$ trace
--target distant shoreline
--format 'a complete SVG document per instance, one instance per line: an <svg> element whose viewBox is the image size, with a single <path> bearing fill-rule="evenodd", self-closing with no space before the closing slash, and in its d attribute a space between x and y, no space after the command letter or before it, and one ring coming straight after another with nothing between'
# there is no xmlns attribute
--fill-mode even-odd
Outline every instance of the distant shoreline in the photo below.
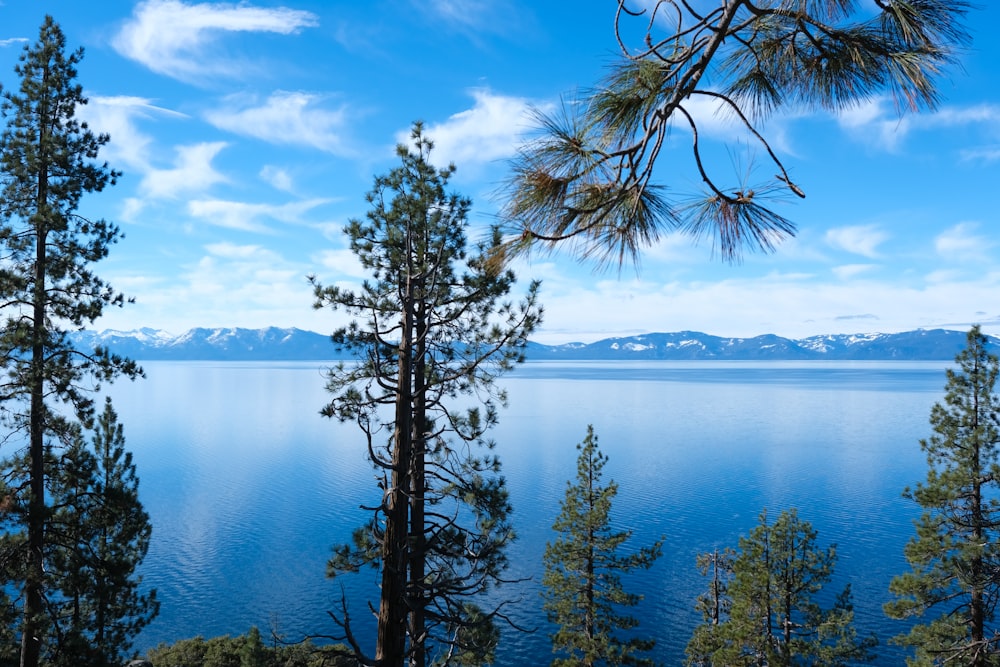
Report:
<svg viewBox="0 0 1000 667"><path fill-rule="evenodd" d="M842 334L814 336L796 340L768 334L749 338L723 337L688 331L608 338L592 343L572 343L553 345L529 342L524 354L529 360L597 361L654 360L677 361L800 361L817 360L862 361L951 361L965 345L966 332L938 329L919 329L913 331L890 334ZM81 350L102 346L138 361L307 361L330 362L352 358L349 354L338 353L328 335L292 328L271 327L262 329L225 328L219 329L197 328L176 336L160 330L142 329L131 331L79 331L70 334L74 345Z"/></svg>

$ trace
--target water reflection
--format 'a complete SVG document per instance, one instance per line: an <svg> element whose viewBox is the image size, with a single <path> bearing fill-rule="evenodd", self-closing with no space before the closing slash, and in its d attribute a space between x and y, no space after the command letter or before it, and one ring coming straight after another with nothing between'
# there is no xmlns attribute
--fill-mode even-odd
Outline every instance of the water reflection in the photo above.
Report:
<svg viewBox="0 0 1000 667"><path fill-rule="evenodd" d="M924 461L916 442L928 434L927 417L945 382L942 363L760 363L646 362L633 364L530 362L504 381L511 399L495 433L511 493L519 539L512 551L512 576L533 578L505 594L522 599L513 612L517 621L540 630L532 635L505 634L499 665L534 664L551 656L538 594L542 553L567 482L575 473L576 446L592 423L610 460L605 472L622 486L613 511L616 522L635 531L637 546L666 534L665 555L655 568L630 582L649 597L640 611L644 630L659 641L658 660L681 665L684 645L695 622L693 599L703 588L693 564L696 553L736 543L766 506L773 514L792 505L819 530L821 543L838 542L840 558L835 589L852 582L859 624L885 638L897 630L879 612L890 578L905 568L901 548L910 535L915 508L899 496L903 487L924 477ZM345 541L364 516L358 505L374 502L378 493L356 428L321 418L317 411L328 399L316 364L146 363L148 380L114 388L115 400L139 468L142 495L154 525L153 543L144 569L147 581L158 588L163 611L140 638L139 648L194 635L237 634L276 617L289 635L333 630L326 612L336 607L342 584L360 623L369 621L363 600L378 594L373 572L331 583L323 577L332 544ZM881 646L882 665L902 662Z"/></svg>

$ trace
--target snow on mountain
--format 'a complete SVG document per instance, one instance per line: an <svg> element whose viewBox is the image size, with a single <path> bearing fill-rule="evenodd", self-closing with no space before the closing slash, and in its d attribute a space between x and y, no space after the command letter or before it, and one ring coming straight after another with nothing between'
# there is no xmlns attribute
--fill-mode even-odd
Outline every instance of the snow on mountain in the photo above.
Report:
<svg viewBox="0 0 1000 667"><path fill-rule="evenodd" d="M819 359L842 360L951 360L965 345L965 333L960 331L922 329L895 334L876 333L824 335L795 340L769 334L750 338L726 338L688 331L611 338L587 344L576 342L559 345L527 344L526 357L530 360L654 360L798 360ZM293 328L270 327L262 329L228 328L196 328L179 335L147 328L130 331L74 332L71 336L76 346L87 350L99 345L138 360L240 360L245 361L328 360L341 359L347 356L333 345L329 336Z"/></svg>

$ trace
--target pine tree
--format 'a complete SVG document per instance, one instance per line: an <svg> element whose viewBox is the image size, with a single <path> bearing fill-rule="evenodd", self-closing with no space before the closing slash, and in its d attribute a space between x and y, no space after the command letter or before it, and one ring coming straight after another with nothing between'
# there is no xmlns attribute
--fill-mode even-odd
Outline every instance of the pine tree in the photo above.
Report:
<svg viewBox="0 0 1000 667"><path fill-rule="evenodd" d="M240 667L268 667L267 650L262 641L259 629L253 625L246 635L243 645L240 650Z"/></svg>
<svg viewBox="0 0 1000 667"><path fill-rule="evenodd" d="M890 92L901 110L934 109L940 99L937 80L969 38L962 24L970 3L960 0L876 0L875 7L847 0L721 0L693 3L686 0L661 0L644 3L619 0L614 25L621 56L588 97L565 104L561 113L539 116L539 136L525 146L513 163L504 216L519 235L506 250L522 253L538 243L548 247L567 241L580 258L620 264L634 260L666 232L679 230L697 238L708 236L724 259L737 262L745 249L767 251L795 232L795 225L777 212L775 204L790 196L805 197L766 136L766 118L783 109L844 110ZM716 105L720 114L732 120L738 138L727 145L737 172L730 177L713 169L700 132L703 121L697 105ZM672 149L690 150L690 173L703 189L692 193L680 182L667 189L664 165L681 162ZM693 141L678 143L669 134L690 129ZM757 153L767 162L758 171L752 161Z"/></svg>
<svg viewBox="0 0 1000 667"><path fill-rule="evenodd" d="M945 402L933 405L930 417L933 435L919 443L928 460L927 480L904 492L904 496L917 502L923 511L916 523L916 533L903 550L912 571L894 577L889 588L895 599L885 605L885 611L892 618L930 618L913 626L907 634L894 638L895 642L915 648L915 655L907 661L912 665L962 664L971 666L1000 665L1000 631L995 612L1000 599L1000 506L1000 398L993 392L998 374L998 358L988 351L989 340L976 325L968 332L966 348L956 356L957 370L948 369Z"/></svg>
<svg viewBox="0 0 1000 667"><path fill-rule="evenodd" d="M497 408L507 399L494 380L521 360L526 338L539 320L535 283L519 305L504 300L514 284L514 274L489 262L501 240L497 229L470 253L465 237L470 200L445 191L454 166L438 170L427 160L432 147L418 122L412 132L413 148L397 147L402 165L377 178L367 200L371 207L365 220L351 220L346 229L352 250L372 276L357 292L315 284L316 306L339 309L358 319L333 334L335 344L358 355L359 363L343 363L329 371L327 388L334 397L321 414L358 423L370 459L380 474L381 501L372 507L371 520L355 532L353 543L338 547L328 569L332 577L371 564L382 572L374 661L386 667L400 667L407 658L414 667L454 654L486 656L493 647L468 641L496 636L489 627L502 616L501 607L477 611L472 600L499 582L506 565L505 546L513 539L508 494L488 432L497 420ZM353 638L346 604L339 619L346 639L359 656L365 653Z"/></svg>
<svg viewBox="0 0 1000 667"><path fill-rule="evenodd" d="M602 487L602 472L608 458L601 452L592 426L588 426L586 437L578 446L576 484L568 483L561 511L553 526L559 537L546 545L544 554L543 597L548 619L559 627L551 637L554 652L563 654L551 663L556 667L592 667L596 665L650 665L653 661L638 654L652 650L655 641L621 634L635 629L639 623L636 618L621 613L618 609L636 606L642 599L641 595L629 593L622 587L621 576L639 568L650 568L661 554L662 540L624 555L619 553L632 535L632 530L616 531L611 528L610 511L619 486L613 481Z"/></svg>
<svg viewBox="0 0 1000 667"><path fill-rule="evenodd" d="M0 362L4 376L0 390L4 420L12 430L8 443L22 433L27 445L26 470L9 473L12 494L24 496L24 569L18 573L23 595L21 635L21 667L37 667L49 628L44 601L46 597L46 526L52 514L45 497L49 454L71 442L76 422L89 427L94 410L91 390L122 373L133 378L142 372L134 363L100 349L85 354L72 349L65 331L92 324L107 305L121 305L125 299L92 272L91 265L105 257L120 235L118 227L105 221L83 218L77 211L82 195L99 191L116 180L117 173L94 161L109 137L95 135L75 118L76 109L87 102L75 80L82 50L67 54L64 34L50 16L45 18L37 43L26 47L15 70L21 81L17 92L4 92L1 112L8 122L0 138L0 248L4 260L0 269L0 298L6 319L0 332Z"/></svg>
<svg viewBox="0 0 1000 667"><path fill-rule="evenodd" d="M723 645L724 641L720 635L720 630L731 614L732 602L728 592L734 575L734 564L737 552L730 547L697 556L696 563L700 574L710 578L708 591L697 598L696 609L702 616L703 623L696 628L687 646L688 664L703 666L711 665L710 655Z"/></svg>
<svg viewBox="0 0 1000 667"><path fill-rule="evenodd" d="M157 613L159 606L154 590L145 593L140 590L142 581L136 572L148 549L152 526L138 496L139 482L131 453L125 450L124 431L108 397L93 436L92 449L87 448L81 435L65 452L51 487L53 516L48 530L51 556L48 561L53 574L51 587L60 591L63 613L56 619L63 642L71 639L79 648L60 647L59 655L66 665L102 667L120 664L131 648L132 641ZM84 660L84 653L79 647L86 647L89 661Z"/></svg>
<svg viewBox="0 0 1000 667"><path fill-rule="evenodd" d="M701 571L712 576L709 592L700 598L698 604L705 622L695 630L686 650L688 665L720 667L746 666L787 667L796 666L830 667L854 664L874 659L871 649L878 643L874 636L859 638L853 624L854 617L849 584L837 595L831 608L823 609L817 599L832 576L836 559L836 547L820 548L816 542L817 534L808 522L800 520L795 509L781 513L773 524L768 523L766 512L761 514L759 525L746 537L740 539L737 554L728 551L702 557L699 561Z"/></svg>

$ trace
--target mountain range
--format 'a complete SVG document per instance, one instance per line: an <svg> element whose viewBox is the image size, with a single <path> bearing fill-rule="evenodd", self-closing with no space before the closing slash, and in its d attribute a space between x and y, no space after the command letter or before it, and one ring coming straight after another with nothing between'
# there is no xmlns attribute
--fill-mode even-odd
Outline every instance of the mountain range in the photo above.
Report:
<svg viewBox="0 0 1000 667"><path fill-rule="evenodd" d="M603 339L592 343L570 343L552 346L530 341L525 354L528 360L896 360L952 360L966 343L965 332L940 329L919 329L900 333L843 334L814 336L801 339L789 339L770 334L747 338L720 337L698 332L657 333ZM99 344L136 360L289 361L330 360L349 358L348 354L338 351L327 335L294 328L269 327L261 329L229 328L196 328L176 336L160 330L146 328L132 331L79 331L71 334L74 345L80 349L90 349Z"/></svg>

